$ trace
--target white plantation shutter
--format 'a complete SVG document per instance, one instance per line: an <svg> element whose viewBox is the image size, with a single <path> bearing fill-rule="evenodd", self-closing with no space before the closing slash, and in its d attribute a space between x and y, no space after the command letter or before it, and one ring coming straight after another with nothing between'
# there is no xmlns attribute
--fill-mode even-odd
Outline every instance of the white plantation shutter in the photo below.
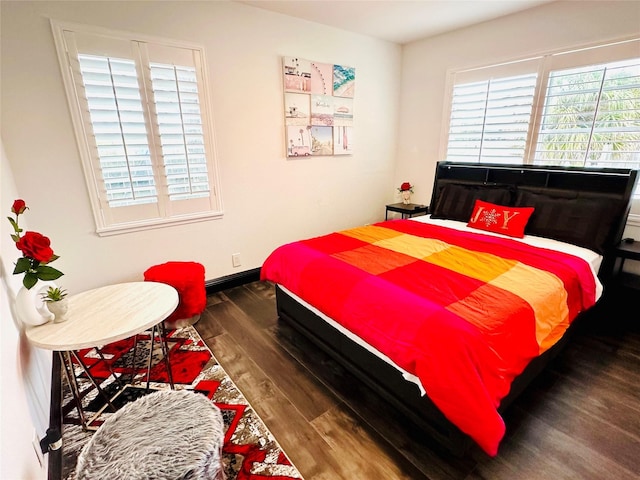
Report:
<svg viewBox="0 0 640 480"><path fill-rule="evenodd" d="M451 109L447 137L446 159L452 161L487 163L516 163L573 166L629 168L640 169L640 39L626 39L611 44L589 47L491 66L475 68L454 73L452 79ZM640 211L640 204L631 210Z"/></svg>
<svg viewBox="0 0 640 480"><path fill-rule="evenodd" d="M150 67L155 107L170 199L174 200L208 196L209 192L205 147L199 103L196 75L193 68L151 63Z"/></svg>
<svg viewBox="0 0 640 480"><path fill-rule="evenodd" d="M550 72L545 98L545 103L533 163L549 163L565 165L634 168L640 167L640 58L625 61Z"/></svg>
<svg viewBox="0 0 640 480"><path fill-rule="evenodd" d="M519 162L524 157L536 82L536 73L454 85L447 153L447 159L453 161L507 163Z"/></svg>
<svg viewBox="0 0 640 480"><path fill-rule="evenodd" d="M76 126L99 234L106 234L137 230L166 223L189 222L222 215L219 201L210 116L207 108L203 53L200 47L170 44L156 39L136 38L110 32L91 33L86 27L62 25L54 23L54 32L61 62L68 62L63 72Z"/></svg>
<svg viewBox="0 0 640 480"><path fill-rule="evenodd" d="M87 104L99 161L99 167L103 179L107 202L112 207L157 202L157 195L142 102L139 89L135 64L132 60L93 56L79 54L80 71L82 76Z"/></svg>

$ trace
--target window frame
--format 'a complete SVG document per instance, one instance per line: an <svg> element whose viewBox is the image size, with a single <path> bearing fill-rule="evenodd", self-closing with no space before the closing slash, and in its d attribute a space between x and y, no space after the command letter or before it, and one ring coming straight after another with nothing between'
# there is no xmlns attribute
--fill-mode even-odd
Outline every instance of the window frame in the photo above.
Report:
<svg viewBox="0 0 640 480"><path fill-rule="evenodd" d="M526 142L525 152L522 163L528 165L535 165L535 155L545 103L545 95L550 74L555 71L614 62L627 59L640 58L640 37L634 35L605 42L549 52L539 53L534 55L487 65L478 65L470 68L452 69L447 72L445 96L443 110L443 121L439 153L440 158L447 159L451 121L454 88L456 84L487 80L493 77L506 77L523 73L528 67L537 68L538 78L535 90L529 129ZM629 218L631 223L640 227L640 188L637 188L632 206L632 213ZM482 159L476 160L481 165Z"/></svg>
<svg viewBox="0 0 640 480"><path fill-rule="evenodd" d="M529 131L523 162L532 165L544 107L545 95L550 73L554 71L603 63L609 63L621 60L640 57L640 37L634 36L604 43L548 52L494 64L476 66L469 68L448 70L447 75L442 130L440 146L440 158L446 159L448 149L454 87L457 84L518 75L537 69L538 77L534 95Z"/></svg>
<svg viewBox="0 0 640 480"><path fill-rule="evenodd" d="M51 20L50 21L70 112L96 228L98 236L107 236L221 218L224 214L221 195L214 131L214 121L211 106L204 47L193 43L125 32L87 25ZM169 200L167 189L161 184L156 185L158 199L155 214L141 209L134 213L135 207L109 207L105 196L100 193L102 182L100 167L95 165L94 137L86 118L81 111L80 92L72 72L71 59L64 32L75 34L106 38L114 42L139 42L154 47L192 50L195 56L198 93L204 140L209 188L209 199L203 207L203 202L196 203L196 209L184 208L184 201ZM154 111L153 98L145 102L147 94L154 95L147 82L147 75L141 72L141 61L150 61L146 58L134 58L138 74L137 78L143 101L143 106L150 144L154 176L164 178L164 167L161 154L153 150L160 150L160 141L154 119L149 115ZM132 218L125 218L121 221L114 220L110 213L118 208L133 211ZM180 207L174 212L173 206Z"/></svg>

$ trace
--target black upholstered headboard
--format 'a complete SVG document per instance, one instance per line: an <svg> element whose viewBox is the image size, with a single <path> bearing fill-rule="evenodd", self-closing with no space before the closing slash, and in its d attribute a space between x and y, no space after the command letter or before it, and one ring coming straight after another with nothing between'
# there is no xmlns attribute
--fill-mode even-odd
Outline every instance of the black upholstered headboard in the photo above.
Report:
<svg viewBox="0 0 640 480"><path fill-rule="evenodd" d="M535 210L527 224L525 233L561 240L597 251L605 256L600 272L601 276L607 275L612 267L611 249L621 241L629 211L632 193L637 181L637 171L632 169L594 168L466 163L443 162L437 164L430 208L433 217L468 221L476 199L502 205L517 206L533 206Z"/></svg>

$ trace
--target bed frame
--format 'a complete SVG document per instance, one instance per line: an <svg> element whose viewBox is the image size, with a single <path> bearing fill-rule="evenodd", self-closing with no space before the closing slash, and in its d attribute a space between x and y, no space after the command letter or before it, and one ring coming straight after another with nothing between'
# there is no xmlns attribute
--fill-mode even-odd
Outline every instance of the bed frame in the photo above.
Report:
<svg viewBox="0 0 640 480"><path fill-rule="evenodd" d="M277 312L279 316L331 356L434 439L452 453L463 456L474 442L450 422L443 415L427 396L421 396L415 384L405 380L399 371L345 336L276 285ZM602 193L619 198L624 206L611 226L599 275L605 286L612 275L615 261L613 250L622 237L630 207L631 196L637 180L637 171L629 169L564 168L560 167L438 162L430 207L432 212L444 183L455 182L476 185L509 185L534 188L538 191ZM534 359L514 381L510 393L502 400L499 410L502 414L508 407L564 347L579 320L587 312L583 312L559 342L541 356Z"/></svg>

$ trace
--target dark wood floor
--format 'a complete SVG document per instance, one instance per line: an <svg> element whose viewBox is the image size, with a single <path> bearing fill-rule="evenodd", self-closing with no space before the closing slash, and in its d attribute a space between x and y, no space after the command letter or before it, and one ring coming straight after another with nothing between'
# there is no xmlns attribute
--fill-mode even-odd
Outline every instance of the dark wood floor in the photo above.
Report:
<svg viewBox="0 0 640 480"><path fill-rule="evenodd" d="M640 465L640 319L637 312L622 318L624 308L620 298L607 299L586 318L568 346L506 413L507 433L497 457L491 458L474 448L462 458L445 453L319 350L277 318L274 287L269 283L255 282L209 295L207 308L195 326L216 357L267 425L306 480L390 480L399 479L462 480L639 479Z"/></svg>

